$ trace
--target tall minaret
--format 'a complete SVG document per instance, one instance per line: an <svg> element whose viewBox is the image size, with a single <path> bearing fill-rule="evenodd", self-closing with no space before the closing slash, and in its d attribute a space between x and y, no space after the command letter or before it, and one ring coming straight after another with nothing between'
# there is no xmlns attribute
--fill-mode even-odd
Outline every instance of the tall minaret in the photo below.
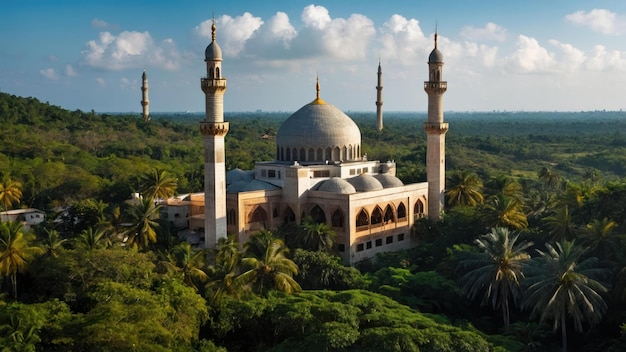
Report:
<svg viewBox="0 0 626 352"><path fill-rule="evenodd" d="M382 131L383 127L383 120L382 107L383 103L382 96L382 72L381 67L380 60L379 58L378 73L377 71L378 83L376 88L377 92L376 111L377 125L377 129L378 131Z"/></svg>
<svg viewBox="0 0 626 352"><path fill-rule="evenodd" d="M142 114L146 122L150 121L149 108L149 104L150 102L148 96L148 89L149 91L148 83L148 79L147 74L145 68L142 75L142 84L141 88L142 94L142 98L141 102L142 108Z"/></svg>
<svg viewBox="0 0 626 352"><path fill-rule="evenodd" d="M223 113L223 99L226 88L226 79L222 77L222 52L216 41L216 30L215 21L212 22L212 41L205 50L205 57L207 76L201 79L201 89L205 93L206 111L205 121L200 122L200 130L204 138L205 156L205 173L204 177L205 199L205 248L216 248L218 239L227 237L226 196L225 155L224 138L229 128L228 122L224 122Z"/></svg>
<svg viewBox="0 0 626 352"><path fill-rule="evenodd" d="M448 123L443 123L443 95L447 89L447 82L442 80L442 76L443 56L437 47L437 32L435 32L434 41L434 50L430 53L428 62L429 72L429 80L424 83L424 88L428 96L428 118L424 125L424 129L427 135L427 170L428 192L428 214L431 219L440 219L444 208L445 174L445 135L448 130Z"/></svg>

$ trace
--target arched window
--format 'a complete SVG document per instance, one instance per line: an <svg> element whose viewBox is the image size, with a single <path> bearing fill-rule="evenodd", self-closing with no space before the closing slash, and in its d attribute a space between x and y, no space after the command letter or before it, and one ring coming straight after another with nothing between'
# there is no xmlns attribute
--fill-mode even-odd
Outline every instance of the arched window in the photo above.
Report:
<svg viewBox="0 0 626 352"><path fill-rule="evenodd" d="M400 203L397 210L398 219L404 219L407 217L406 206L402 203Z"/></svg>
<svg viewBox="0 0 626 352"><path fill-rule="evenodd" d="M250 219L250 223L261 222L266 221L267 219L267 212L261 207L259 206L255 208L255 209L252 213Z"/></svg>
<svg viewBox="0 0 626 352"><path fill-rule="evenodd" d="M289 161L291 160L291 150L292 149L288 148L286 150L286 159L284 160Z"/></svg>
<svg viewBox="0 0 626 352"><path fill-rule="evenodd" d="M377 206L372 213L370 225L381 224L383 220L383 216L381 208Z"/></svg>
<svg viewBox="0 0 626 352"><path fill-rule="evenodd" d="M236 213L234 209L230 209L227 214L227 224L232 225L236 225Z"/></svg>
<svg viewBox="0 0 626 352"><path fill-rule="evenodd" d="M215 78L218 78L219 80L220 76L220 69L221 68L217 67L215 69Z"/></svg>
<svg viewBox="0 0 626 352"><path fill-rule="evenodd" d="M341 160L340 152L340 148L339 147L335 147L333 150L333 160L337 161Z"/></svg>
<svg viewBox="0 0 626 352"><path fill-rule="evenodd" d="M384 223L386 224L390 223L395 222L394 213L394 212L391 206L389 205L387 205L385 209L384 218Z"/></svg>
<svg viewBox="0 0 626 352"><path fill-rule="evenodd" d="M317 156L316 161L323 162L321 161L325 161L324 160L323 150L320 148L318 148L317 152Z"/></svg>
<svg viewBox="0 0 626 352"><path fill-rule="evenodd" d="M344 215L343 213L339 208L332 213L331 219L332 227L340 228L344 228Z"/></svg>
<svg viewBox="0 0 626 352"><path fill-rule="evenodd" d="M301 148L300 151L300 159L298 160L302 161L306 161L306 150L303 148Z"/></svg>
<svg viewBox="0 0 626 352"><path fill-rule="evenodd" d="M420 200L419 200L415 203L414 212L414 218L417 219L424 217L424 205L422 201Z"/></svg>
<svg viewBox="0 0 626 352"><path fill-rule="evenodd" d="M347 153L347 147L345 146L343 146L341 152L341 160L348 160Z"/></svg>
<svg viewBox="0 0 626 352"><path fill-rule="evenodd" d="M323 210L319 205L315 205L311 211L310 214L311 217L315 223L326 223L326 219L325 214Z"/></svg>
<svg viewBox="0 0 626 352"><path fill-rule="evenodd" d="M298 160L298 156L297 149L295 148L293 148L292 153L292 160Z"/></svg>
<svg viewBox="0 0 626 352"><path fill-rule="evenodd" d="M347 160L353 160L353 150L352 145L349 145L348 147L348 151Z"/></svg>
<svg viewBox="0 0 626 352"><path fill-rule="evenodd" d="M214 76L214 71L212 67L210 67L208 71L208 78L212 78L214 77L213 74Z"/></svg>
<svg viewBox="0 0 626 352"><path fill-rule="evenodd" d="M329 147L327 148L326 149L326 153L325 160L332 160L331 148Z"/></svg>
<svg viewBox="0 0 626 352"><path fill-rule="evenodd" d="M357 228L361 227L366 226L369 224L369 217L367 213L363 208L358 214L356 220L356 226Z"/></svg>
<svg viewBox="0 0 626 352"><path fill-rule="evenodd" d="M312 148L310 148L308 152L308 157L307 161L314 161L315 159L315 150Z"/></svg>
<svg viewBox="0 0 626 352"><path fill-rule="evenodd" d="M290 207L287 207L284 212L284 216L283 219L285 223L291 223L295 222L295 215L293 211Z"/></svg>

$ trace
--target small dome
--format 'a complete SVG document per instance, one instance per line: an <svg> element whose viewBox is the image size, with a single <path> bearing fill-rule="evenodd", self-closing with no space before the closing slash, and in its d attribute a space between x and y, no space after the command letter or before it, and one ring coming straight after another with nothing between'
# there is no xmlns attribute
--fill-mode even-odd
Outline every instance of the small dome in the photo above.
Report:
<svg viewBox="0 0 626 352"><path fill-rule="evenodd" d="M337 177L334 177L322 182L317 189L319 191L342 194L351 194L357 192L354 186L345 180Z"/></svg>
<svg viewBox="0 0 626 352"><path fill-rule="evenodd" d="M443 63L443 56L441 52L435 47L432 51L429 56L429 63Z"/></svg>
<svg viewBox="0 0 626 352"><path fill-rule="evenodd" d="M389 174L379 174L372 176L376 179L382 184L384 188L388 188L399 187L404 185L402 181L398 178Z"/></svg>
<svg viewBox="0 0 626 352"><path fill-rule="evenodd" d="M253 170L249 171L245 171L238 168L236 168L226 172L226 184L229 185L233 183L241 181L245 181L248 182L253 180L254 178L254 172Z"/></svg>
<svg viewBox="0 0 626 352"><path fill-rule="evenodd" d="M212 41L207 47L205 51L205 60L221 61L222 59L222 53L221 49L217 43L216 41Z"/></svg>
<svg viewBox="0 0 626 352"><path fill-rule="evenodd" d="M266 182L255 179L251 181L241 181L235 182L231 184L227 187L227 193L237 193L254 191L263 190L275 190L280 189L280 187L270 184Z"/></svg>
<svg viewBox="0 0 626 352"><path fill-rule="evenodd" d="M382 190L383 186L379 180L370 175L362 174L352 178L347 179L347 183L348 182L353 185L355 189L359 192L367 192L371 191Z"/></svg>

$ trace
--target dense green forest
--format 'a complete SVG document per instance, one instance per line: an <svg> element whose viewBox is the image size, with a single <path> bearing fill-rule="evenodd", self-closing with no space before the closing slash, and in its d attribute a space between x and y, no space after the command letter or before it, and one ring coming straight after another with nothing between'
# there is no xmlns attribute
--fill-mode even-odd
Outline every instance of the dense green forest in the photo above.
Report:
<svg viewBox="0 0 626 352"><path fill-rule="evenodd" d="M354 268L344 267L334 252L332 229L307 219L297 226L263 230L243 245L228 239L221 240L216 250L200 250L177 240L176 230L160 220L154 198L203 190L202 140L197 126L202 114L160 114L147 123L139 116L65 110L37 100L0 93L0 210L33 207L46 211L47 221L26 231L21 222L0 223L0 351L544 351L548 350L620 351L626 349L626 259L623 245L626 232L626 120L621 112L533 113L446 113L451 131L446 135L447 169L446 211L441 221L420 220L412 231L421 244L412 250L381 255ZM387 113L383 132L376 131L374 113L348 113L362 129L364 151L370 159L396 160L399 177L406 183L425 180L425 135L422 129L423 113ZM256 161L274 159L273 137L288 113L226 113L231 129L226 138L227 168L251 169ZM132 191L144 194L143 201L127 202Z"/></svg>

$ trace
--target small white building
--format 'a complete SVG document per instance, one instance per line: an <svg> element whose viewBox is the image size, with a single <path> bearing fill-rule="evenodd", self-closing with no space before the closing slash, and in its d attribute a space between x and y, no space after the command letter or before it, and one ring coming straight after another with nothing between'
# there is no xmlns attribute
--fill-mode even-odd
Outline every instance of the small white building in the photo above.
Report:
<svg viewBox="0 0 626 352"><path fill-rule="evenodd" d="M19 209L11 210L0 212L0 222L21 221L24 223L26 230L30 229L30 226L35 225L41 223L45 220L45 212L37 209L31 208L25 209Z"/></svg>

